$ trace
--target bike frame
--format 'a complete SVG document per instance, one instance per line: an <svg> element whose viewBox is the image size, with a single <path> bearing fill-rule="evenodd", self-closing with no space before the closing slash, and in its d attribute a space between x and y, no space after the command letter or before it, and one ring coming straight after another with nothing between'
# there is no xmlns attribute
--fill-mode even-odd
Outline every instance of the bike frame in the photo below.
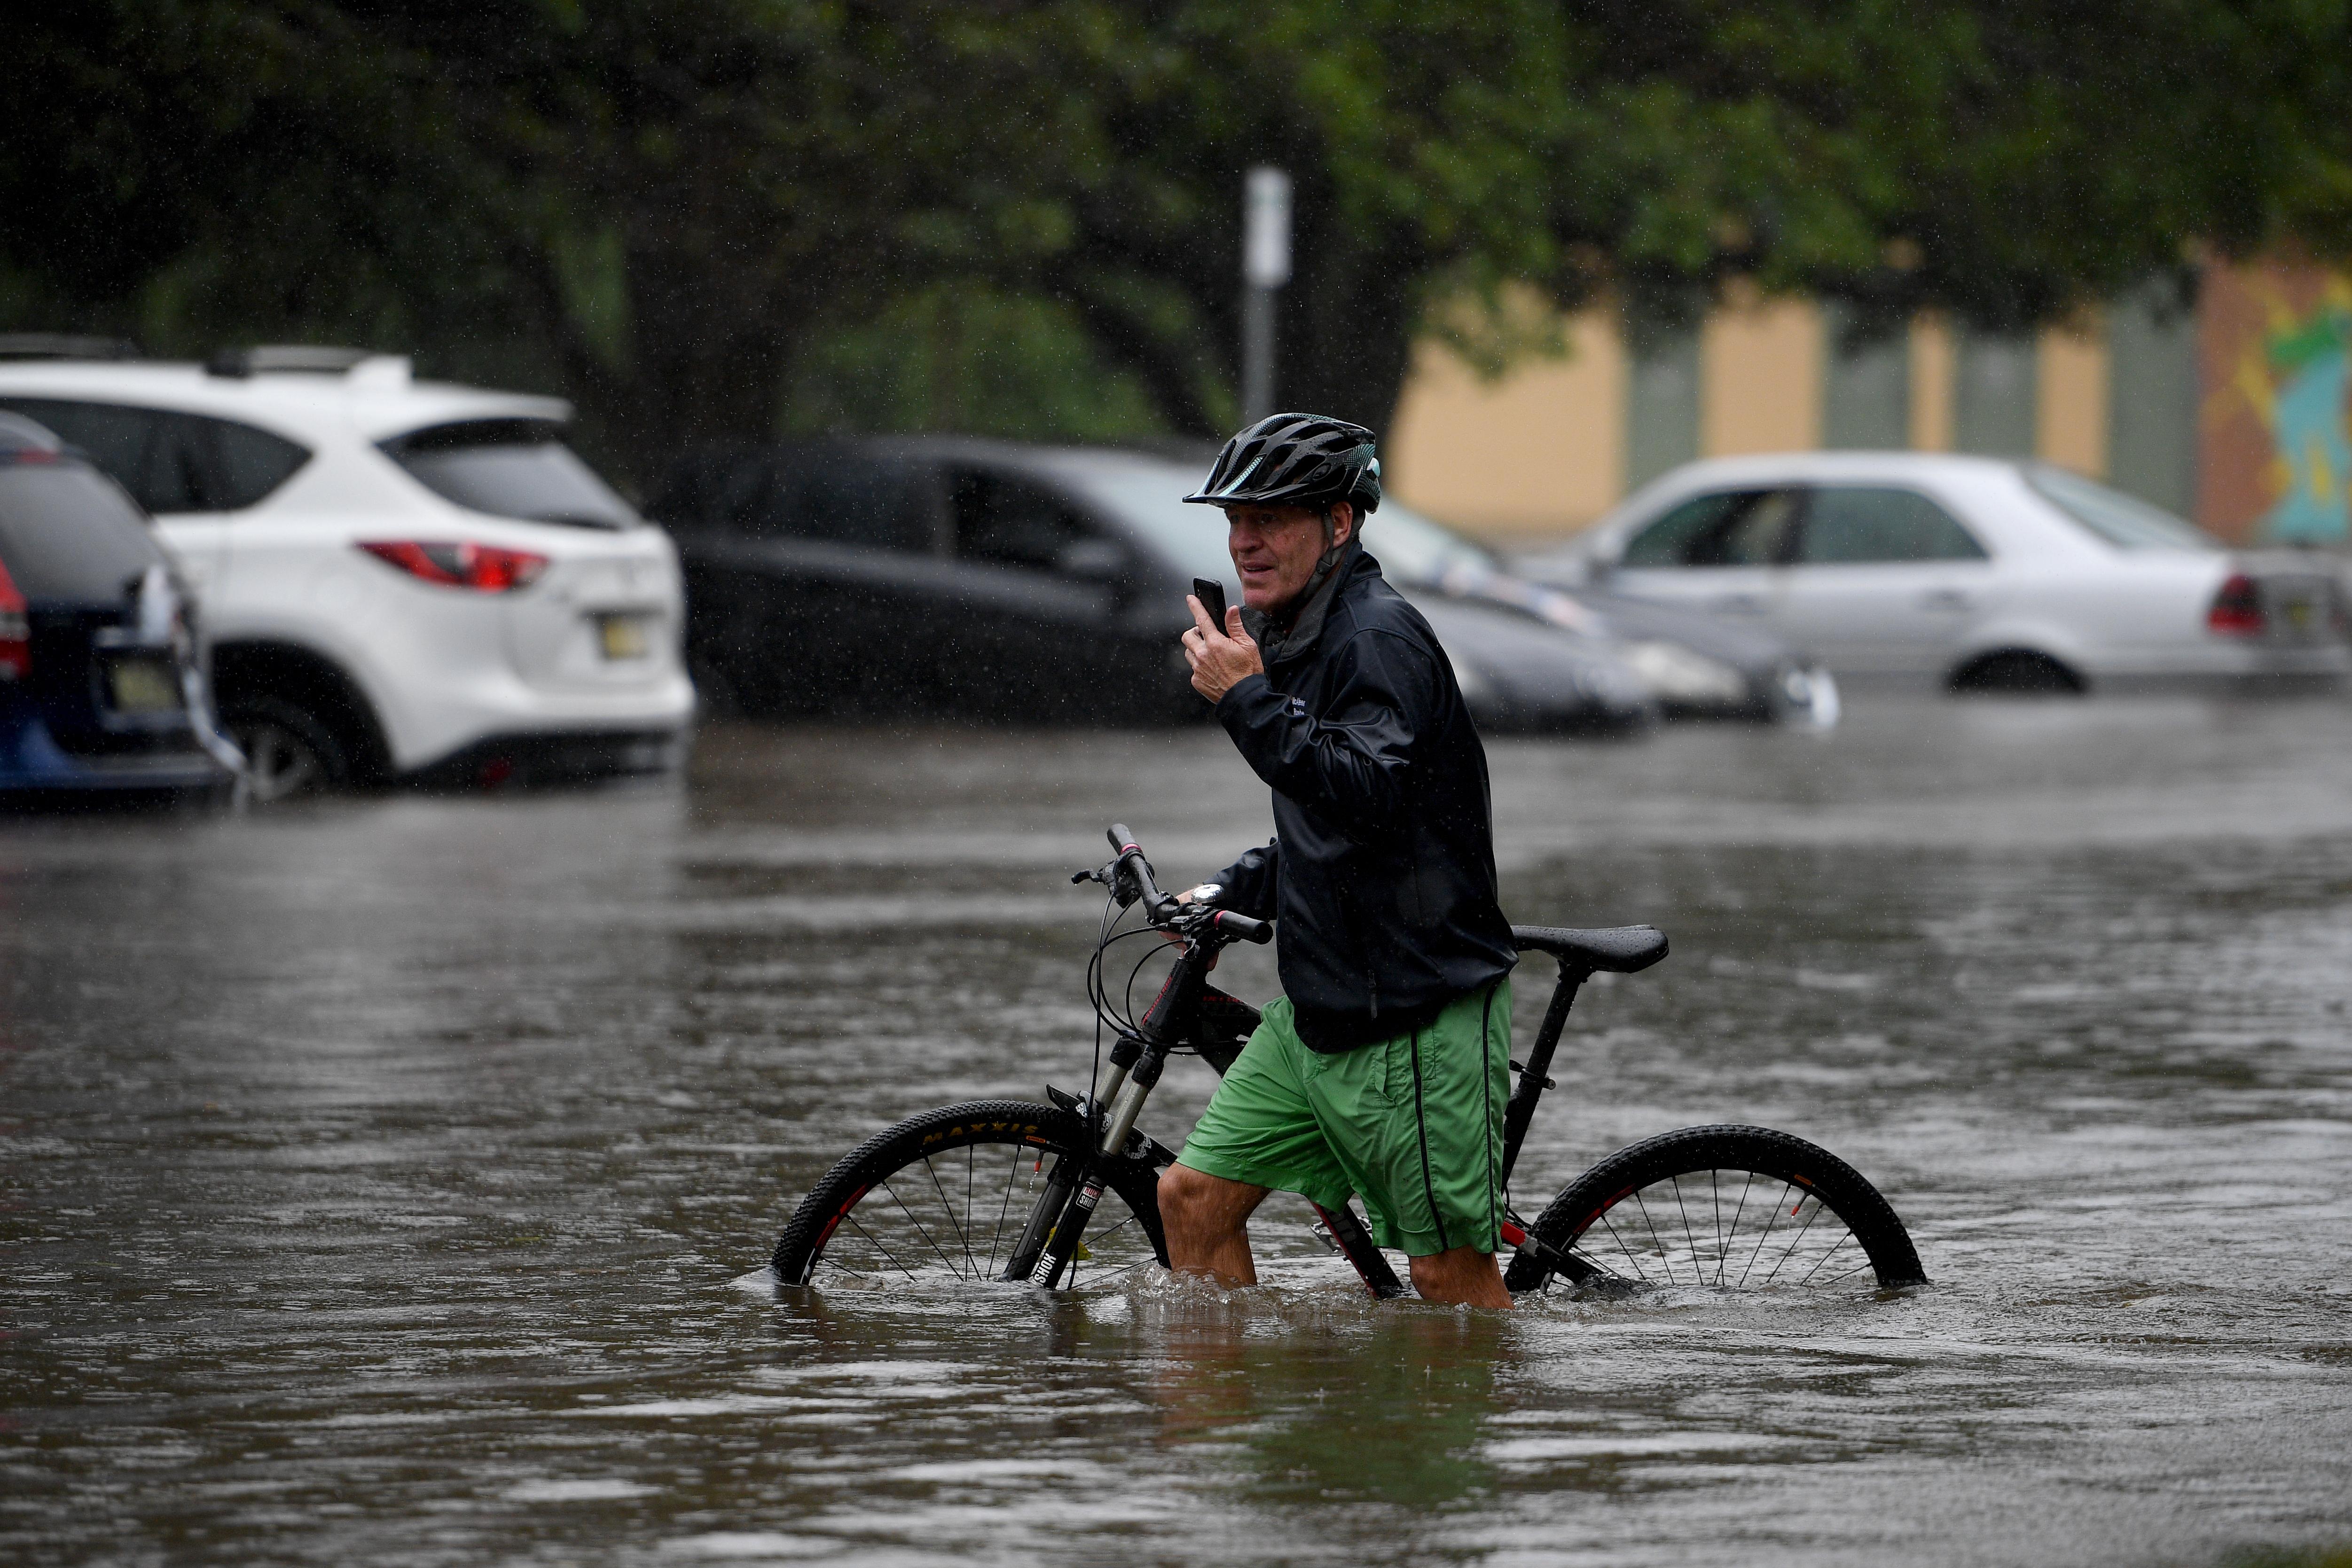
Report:
<svg viewBox="0 0 2352 1568"><path fill-rule="evenodd" d="M1082 1098L1048 1087L1054 1102L1082 1116L1093 1133L1084 1154L1060 1154L1000 1279L1052 1289L1076 1255L1116 1161L1142 1162L1156 1175L1175 1161L1175 1152L1136 1130L1139 1115L1171 1054L1189 1049L1223 1074L1257 1023L1257 1011L1208 984L1218 952L1234 940L1265 941L1264 923L1213 909L1192 913L1157 889L1149 865L1124 826L1113 826L1110 839L1120 855L1108 867L1072 879L1102 880L1125 905L1140 900L1156 926L1181 925L1181 953L1134 1031L1121 1030L1109 1053L1109 1070L1093 1095ZM1559 978L1526 1062L1510 1063L1518 1079L1505 1110L1502 1178L1507 1184L1539 1100L1554 1085L1548 1074L1576 994L1594 972L1561 952L1560 933L1544 928L1513 927L1518 950L1552 952L1559 962ZM1348 1259L1373 1297L1389 1299L1407 1292L1350 1201L1336 1211L1315 1205L1328 1244ZM1500 1240L1517 1249L1536 1248L1549 1269L1563 1272L1568 1266L1507 1210ZM1142 1221L1160 1250L1165 1251L1156 1210Z"/></svg>

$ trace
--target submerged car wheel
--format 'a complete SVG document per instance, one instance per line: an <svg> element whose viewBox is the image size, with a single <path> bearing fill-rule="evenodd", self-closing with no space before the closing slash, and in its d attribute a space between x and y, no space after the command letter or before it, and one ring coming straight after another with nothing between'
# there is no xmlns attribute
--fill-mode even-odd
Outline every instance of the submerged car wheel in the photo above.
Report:
<svg viewBox="0 0 2352 1568"><path fill-rule="evenodd" d="M349 759L336 737L313 716L292 704L272 698L254 698L233 707L223 713L223 725L247 758L248 798L257 805L268 805L340 788L351 780Z"/></svg>
<svg viewBox="0 0 2352 1568"><path fill-rule="evenodd" d="M1949 685L1954 691L2072 695L2084 693L2087 684L2075 671L2047 655L2021 648L1986 654L1963 666L1951 676Z"/></svg>

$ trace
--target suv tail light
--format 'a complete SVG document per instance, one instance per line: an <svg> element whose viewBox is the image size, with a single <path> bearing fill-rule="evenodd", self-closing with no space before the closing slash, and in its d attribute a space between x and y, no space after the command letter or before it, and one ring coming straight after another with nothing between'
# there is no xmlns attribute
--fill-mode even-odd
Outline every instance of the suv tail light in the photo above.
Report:
<svg viewBox="0 0 2352 1568"><path fill-rule="evenodd" d="M2266 616L2257 584L2252 578L2242 573L2233 574L2222 584L2209 611L2207 622L2210 630L2220 635L2240 637L2260 636L2266 630Z"/></svg>
<svg viewBox="0 0 2352 1568"><path fill-rule="evenodd" d="M465 542L378 541L358 542L362 550L416 577L434 584L488 593L513 592L527 587L542 574L550 563L544 555Z"/></svg>
<svg viewBox="0 0 2352 1568"><path fill-rule="evenodd" d="M14 681L29 676L31 668L30 628L25 600L4 564L0 563L0 681Z"/></svg>

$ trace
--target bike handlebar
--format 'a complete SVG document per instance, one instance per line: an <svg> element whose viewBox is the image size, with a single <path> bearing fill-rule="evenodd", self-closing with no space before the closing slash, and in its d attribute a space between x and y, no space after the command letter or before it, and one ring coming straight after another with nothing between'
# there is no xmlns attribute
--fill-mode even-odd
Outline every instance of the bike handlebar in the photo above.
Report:
<svg viewBox="0 0 2352 1568"><path fill-rule="evenodd" d="M1271 941L1275 933L1273 926L1268 922L1231 910L1220 909L1212 915L1209 923L1216 931L1230 937L1257 944L1264 944Z"/></svg>
<svg viewBox="0 0 2352 1568"><path fill-rule="evenodd" d="M1108 830L1107 837L1115 853L1114 866L1127 868L1133 876L1147 916L1156 923L1166 921L1178 907L1177 900L1158 888L1150 867L1132 832L1122 824L1115 824Z"/></svg>
<svg viewBox="0 0 2352 1568"><path fill-rule="evenodd" d="M1117 898L1121 876L1131 878L1135 894L1152 924L1164 930L1180 923L1194 932L1205 928L1223 940L1264 944L1273 940L1274 929L1271 923L1223 908L1207 911L1205 920L1188 912L1188 906L1157 887L1154 872L1131 830L1123 824L1112 824L1106 836L1115 854L1112 862L1099 871L1075 873L1072 881L1098 880L1110 884Z"/></svg>

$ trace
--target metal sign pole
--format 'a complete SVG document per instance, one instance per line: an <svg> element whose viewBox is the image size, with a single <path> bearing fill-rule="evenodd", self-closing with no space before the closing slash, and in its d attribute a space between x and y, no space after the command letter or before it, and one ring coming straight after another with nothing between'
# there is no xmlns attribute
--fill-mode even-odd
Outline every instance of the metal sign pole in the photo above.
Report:
<svg viewBox="0 0 2352 1568"><path fill-rule="evenodd" d="M1244 423L1254 423L1275 412L1276 293L1291 276L1291 181L1284 170L1262 165L1249 170L1245 183L1244 264L1242 400Z"/></svg>

